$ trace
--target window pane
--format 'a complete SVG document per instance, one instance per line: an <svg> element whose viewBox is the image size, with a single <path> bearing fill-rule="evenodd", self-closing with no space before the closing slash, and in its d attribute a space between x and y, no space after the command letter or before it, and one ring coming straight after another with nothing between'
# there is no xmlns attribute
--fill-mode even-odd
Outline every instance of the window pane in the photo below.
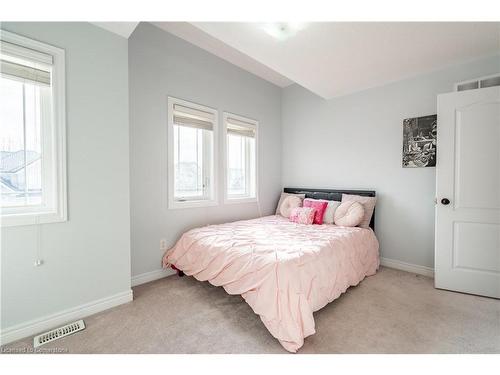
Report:
<svg viewBox="0 0 500 375"><path fill-rule="evenodd" d="M25 84L26 130L25 128L26 140L26 155L27 159L26 174L27 204L32 205L38 205L42 203L42 174L41 151L41 139L40 126L41 122L40 99L40 91L46 89L39 86Z"/></svg>
<svg viewBox="0 0 500 375"><path fill-rule="evenodd" d="M41 203L41 153L40 130L40 87L4 78L0 78L0 100L2 104L0 108L0 122L1 126L0 147L0 179L3 207L21 206Z"/></svg>
<svg viewBox="0 0 500 375"><path fill-rule="evenodd" d="M227 154L228 169L227 167L228 175L228 195L244 195L248 194L247 189L247 184L246 163L245 137L232 135L227 135Z"/></svg>
<svg viewBox="0 0 500 375"><path fill-rule="evenodd" d="M174 125L174 168L175 172L174 189L174 197L202 197L204 192L203 183L203 134L204 130L188 127Z"/></svg>

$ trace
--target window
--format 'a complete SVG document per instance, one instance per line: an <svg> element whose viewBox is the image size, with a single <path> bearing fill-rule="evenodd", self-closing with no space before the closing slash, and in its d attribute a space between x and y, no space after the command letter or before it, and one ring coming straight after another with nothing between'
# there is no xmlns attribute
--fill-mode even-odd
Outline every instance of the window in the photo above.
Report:
<svg viewBox="0 0 500 375"><path fill-rule="evenodd" d="M234 202L253 201L257 201L257 134L258 122L239 116L228 113L224 113L225 145L226 162L225 191L225 199L226 203Z"/></svg>
<svg viewBox="0 0 500 375"><path fill-rule="evenodd" d="M0 30L0 158L1 220L2 226L24 225L62 221L66 220L65 141L64 65L65 61L64 50L35 41L18 35Z"/></svg>
<svg viewBox="0 0 500 375"><path fill-rule="evenodd" d="M217 111L210 108L174 98L168 97L168 146L169 168L169 208L196 207L212 205L216 205L215 167L216 163L216 143Z"/></svg>

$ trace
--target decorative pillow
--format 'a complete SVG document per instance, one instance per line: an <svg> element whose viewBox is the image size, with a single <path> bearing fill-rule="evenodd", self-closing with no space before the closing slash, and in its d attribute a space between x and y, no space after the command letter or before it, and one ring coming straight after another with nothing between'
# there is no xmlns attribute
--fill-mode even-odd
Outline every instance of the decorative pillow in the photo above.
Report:
<svg viewBox="0 0 500 375"><path fill-rule="evenodd" d="M359 226L364 228L368 228L373 214L376 202L376 197L367 197L356 195L342 194L342 202L349 201L354 201L358 202L362 204L365 210L365 214L363 219Z"/></svg>
<svg viewBox="0 0 500 375"><path fill-rule="evenodd" d="M341 203L342 202L336 201L328 200L319 200L322 201L326 201L328 204L323 217L323 224L334 224L334 213Z"/></svg>
<svg viewBox="0 0 500 375"><path fill-rule="evenodd" d="M365 213L364 207L361 203L354 201L347 201L341 203L335 212L334 219L336 225L348 227L354 227L359 225L362 221L364 217Z"/></svg>
<svg viewBox="0 0 500 375"><path fill-rule="evenodd" d="M316 209L316 212L313 223L315 224L319 224L319 225L323 224L323 219L325 211L328 205L328 202L323 200L318 200L307 198L303 200L303 207L312 207Z"/></svg>
<svg viewBox="0 0 500 375"><path fill-rule="evenodd" d="M290 220L293 222L301 224L309 224L307 225L313 224L314 218L316 213L316 209L312 207L296 207L291 210Z"/></svg>
<svg viewBox="0 0 500 375"><path fill-rule="evenodd" d="M282 193L276 210L276 215L280 215L289 218L291 211L293 208L302 206L302 202L305 197L305 194L298 194Z"/></svg>

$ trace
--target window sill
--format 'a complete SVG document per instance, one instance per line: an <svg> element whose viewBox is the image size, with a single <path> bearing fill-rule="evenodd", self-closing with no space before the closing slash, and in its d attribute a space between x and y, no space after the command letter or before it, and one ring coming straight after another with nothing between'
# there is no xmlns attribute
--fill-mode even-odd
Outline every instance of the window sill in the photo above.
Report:
<svg viewBox="0 0 500 375"><path fill-rule="evenodd" d="M36 212L38 213L30 212L32 213L14 214L5 214L1 216L1 227L10 227L43 224L63 222L67 221L67 217L64 213L50 212Z"/></svg>
<svg viewBox="0 0 500 375"><path fill-rule="evenodd" d="M253 203L258 203L258 198L255 197L251 198L228 198L226 197L224 201L225 204L234 204Z"/></svg>
<svg viewBox="0 0 500 375"><path fill-rule="evenodd" d="M218 202L215 200L195 200L189 201L191 200L183 201L174 201L170 200L168 208L171 209L196 208L217 206Z"/></svg>

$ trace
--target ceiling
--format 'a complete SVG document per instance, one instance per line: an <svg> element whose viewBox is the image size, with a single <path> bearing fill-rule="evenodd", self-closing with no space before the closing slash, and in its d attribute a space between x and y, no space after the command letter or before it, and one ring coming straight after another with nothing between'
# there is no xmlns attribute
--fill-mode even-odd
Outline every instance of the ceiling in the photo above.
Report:
<svg viewBox="0 0 500 375"><path fill-rule="evenodd" d="M434 70L456 63L500 52L500 23L312 23L288 39L281 42L267 34L256 23L192 23L198 28L322 97L330 98L366 89Z"/></svg>
<svg viewBox="0 0 500 375"><path fill-rule="evenodd" d="M125 38L129 38L132 33L140 22L90 22L97 26L112 32Z"/></svg>
<svg viewBox="0 0 500 375"><path fill-rule="evenodd" d="M221 58L270 82L280 87L286 87L294 82L289 79L256 60L250 56L230 46L219 39L210 35L192 24L185 22L153 22L154 25L191 43L216 55Z"/></svg>
<svg viewBox="0 0 500 375"><path fill-rule="evenodd" d="M500 53L500 23L468 22L404 22L399 23L381 22L334 22L305 24L302 29L285 39L274 38L263 30L264 24L257 23L215 22L154 22L155 25L248 71L281 87L296 83L327 99L382 85L481 57Z"/></svg>

